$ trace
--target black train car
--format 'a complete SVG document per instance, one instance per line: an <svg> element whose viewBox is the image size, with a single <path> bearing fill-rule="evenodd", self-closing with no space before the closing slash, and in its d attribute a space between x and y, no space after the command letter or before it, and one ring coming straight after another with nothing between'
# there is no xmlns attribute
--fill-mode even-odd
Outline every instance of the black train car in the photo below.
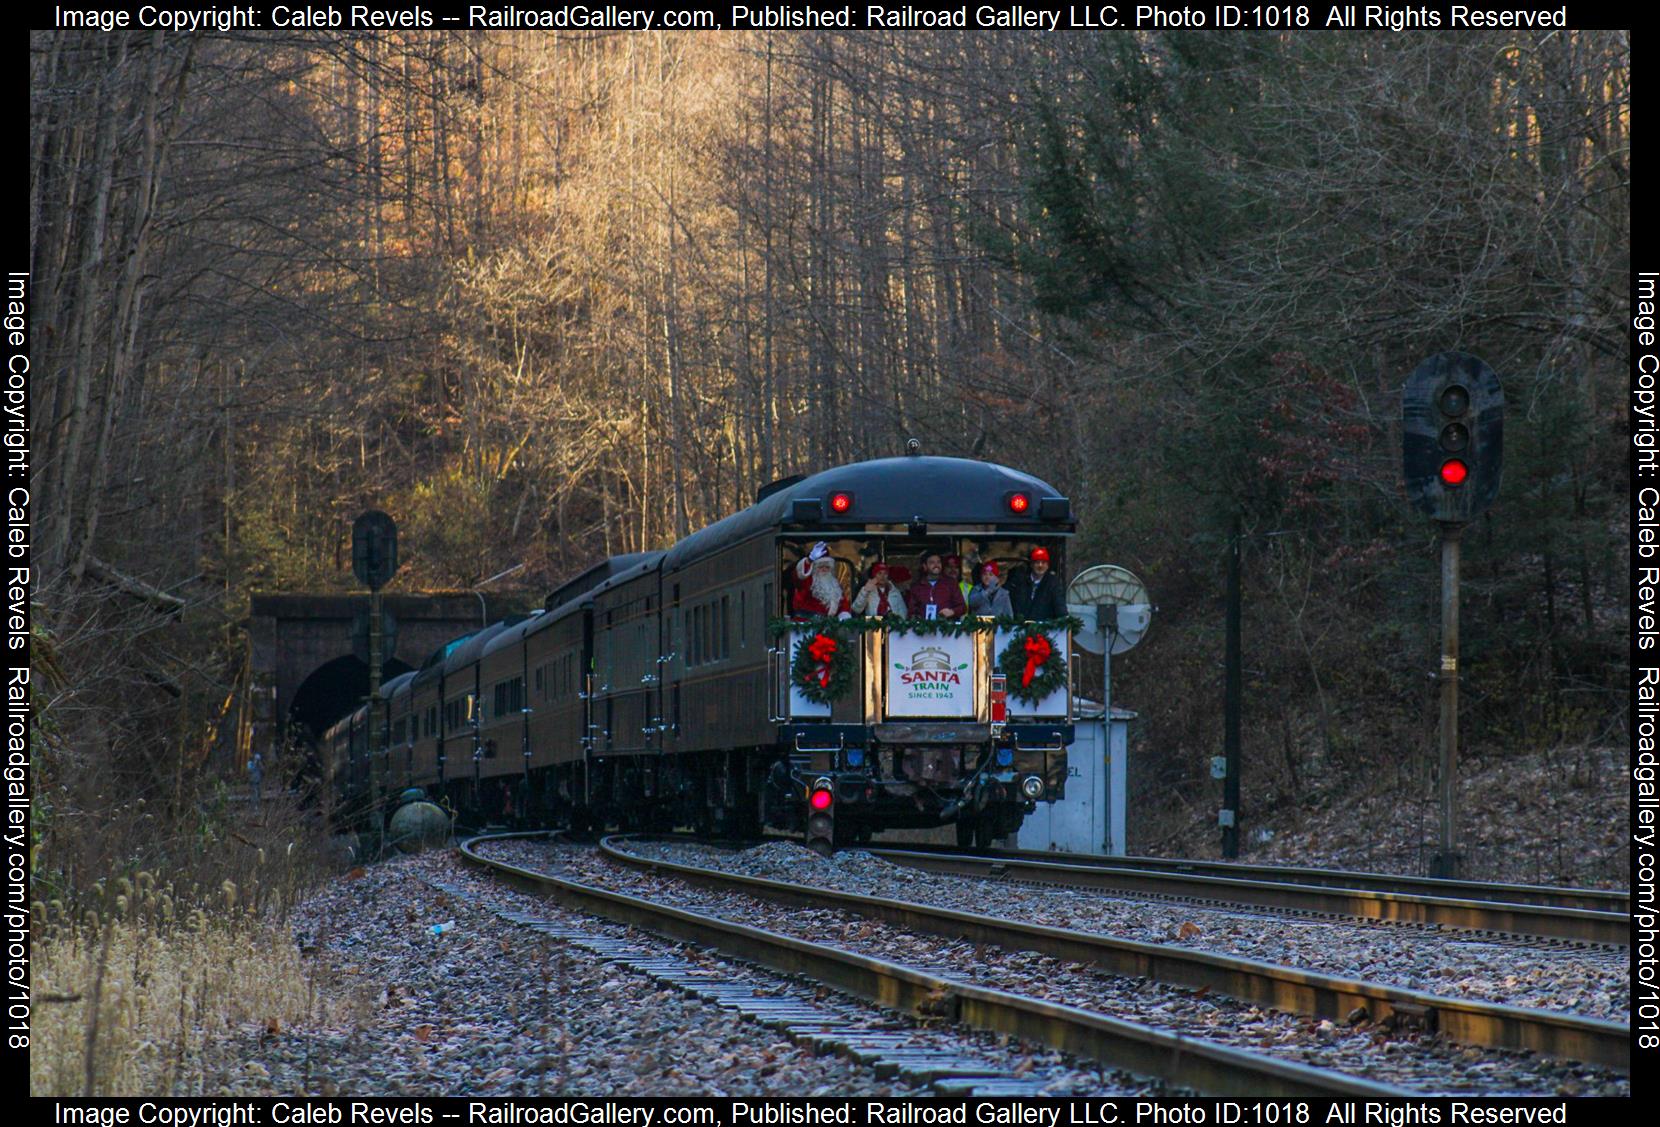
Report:
<svg viewBox="0 0 1660 1127"><path fill-rule="evenodd" d="M1046 547L1058 574L1064 569L1065 543L1074 530L1069 502L1044 481L1001 466L955 458L910 456L846 465L765 489L755 505L695 533L666 552L661 562L664 733L659 750L703 786L705 806L723 814L733 829L807 826L810 838L857 839L881 829L958 823L960 836L984 841L1014 830L1036 801L1061 798L1072 734L1067 690L992 722L991 673L1009 632L939 634L894 628L861 631L843 642L857 649L850 692L827 704L806 699L790 682L800 631L775 634L773 624L788 615L795 562L822 540L850 594L878 561L916 571L927 551L997 561L1006 576L1035 547ZM949 664L956 692L914 700L904 679L937 663ZM1070 633L1059 625L1050 635L1063 660L1070 661Z"/></svg>

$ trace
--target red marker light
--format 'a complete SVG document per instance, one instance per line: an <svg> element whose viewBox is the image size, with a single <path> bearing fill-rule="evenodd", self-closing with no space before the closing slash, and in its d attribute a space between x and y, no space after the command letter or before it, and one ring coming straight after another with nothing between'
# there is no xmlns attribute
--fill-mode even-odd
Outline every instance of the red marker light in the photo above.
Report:
<svg viewBox="0 0 1660 1127"><path fill-rule="evenodd" d="M831 791L823 788L812 792L809 799L810 806L815 810L820 811L826 810L831 806L833 799Z"/></svg>
<svg viewBox="0 0 1660 1127"><path fill-rule="evenodd" d="M852 495L847 493L834 493L830 499L830 507L832 512L843 515L851 509L853 501Z"/></svg>
<svg viewBox="0 0 1660 1127"><path fill-rule="evenodd" d="M1451 486L1458 486L1464 483L1468 476L1468 467L1464 461L1457 459L1450 459L1441 466L1440 475L1444 484Z"/></svg>
<svg viewBox="0 0 1660 1127"><path fill-rule="evenodd" d="M1022 493L1013 493L1008 499L1008 505L1012 512L1019 514L1025 513L1029 508L1030 504L1030 500L1028 496Z"/></svg>

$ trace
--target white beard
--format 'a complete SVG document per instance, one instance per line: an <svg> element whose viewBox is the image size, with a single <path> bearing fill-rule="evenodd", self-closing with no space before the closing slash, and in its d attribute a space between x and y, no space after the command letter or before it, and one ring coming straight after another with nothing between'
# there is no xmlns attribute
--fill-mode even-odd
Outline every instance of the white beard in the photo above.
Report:
<svg viewBox="0 0 1660 1127"><path fill-rule="evenodd" d="M826 613L833 615L838 611L843 595L842 588L832 571L819 571L815 570L810 588L811 595L826 608Z"/></svg>

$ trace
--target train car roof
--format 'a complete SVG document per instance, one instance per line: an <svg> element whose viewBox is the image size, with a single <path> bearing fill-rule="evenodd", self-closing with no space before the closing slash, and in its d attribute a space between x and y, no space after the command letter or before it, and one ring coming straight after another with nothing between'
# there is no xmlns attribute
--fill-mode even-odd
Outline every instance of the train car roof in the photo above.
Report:
<svg viewBox="0 0 1660 1127"><path fill-rule="evenodd" d="M401 691L407 690L416 675L416 671L411 670L401 674L385 682L381 687L381 695L389 698Z"/></svg>
<svg viewBox="0 0 1660 1127"><path fill-rule="evenodd" d="M801 528L804 536L818 530L833 535L838 528L861 529L871 525L907 525L919 516L924 523L944 525L993 525L1017 535L1066 535L1074 529L1070 517L1060 522L1041 520L1038 501L1062 495L1052 485L1034 476L994 463L943 456L900 456L833 467L781 487L769 486L752 506L699 530L667 551L662 569L672 571L773 528L784 530L796 499L817 498L825 502L822 519ZM828 498L839 491L853 495L853 508L840 517L828 511ZM1032 503L1026 515L1016 516L1006 506L1010 492L1027 492Z"/></svg>
<svg viewBox="0 0 1660 1127"><path fill-rule="evenodd" d="M326 728L322 734L321 739L330 740L336 738L336 733L342 728L350 725L359 719L361 713L362 719L367 719L368 703L363 703L350 710Z"/></svg>
<svg viewBox="0 0 1660 1127"><path fill-rule="evenodd" d="M630 553L608 557L590 566L549 593L545 598L544 608L551 611L585 593L624 570L636 566L652 557L659 557L663 554L658 551Z"/></svg>
<svg viewBox="0 0 1660 1127"><path fill-rule="evenodd" d="M592 591L583 591L563 603L552 607L536 618L528 633L534 633L550 628L556 623L564 620L572 615L592 606Z"/></svg>
<svg viewBox="0 0 1660 1127"><path fill-rule="evenodd" d="M478 659L487 643L507 628L506 622L497 622L484 627L468 637L447 655L443 663L443 669L446 675L459 670L473 663Z"/></svg>
<svg viewBox="0 0 1660 1127"><path fill-rule="evenodd" d="M660 562L667 553L659 551L637 554L642 558L640 562L617 572L594 588L589 593L589 597L595 597L602 593L656 571Z"/></svg>
<svg viewBox="0 0 1660 1127"><path fill-rule="evenodd" d="M544 611L536 610L530 616L509 625L484 644L481 656L487 656L499 650L519 643L545 615Z"/></svg>

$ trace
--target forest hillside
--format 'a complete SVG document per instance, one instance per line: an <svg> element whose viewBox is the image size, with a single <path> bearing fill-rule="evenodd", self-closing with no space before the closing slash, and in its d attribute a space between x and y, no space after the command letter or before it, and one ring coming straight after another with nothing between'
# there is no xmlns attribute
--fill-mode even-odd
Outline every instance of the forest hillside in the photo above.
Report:
<svg viewBox="0 0 1660 1127"><path fill-rule="evenodd" d="M659 547L739 508L776 477L904 449L1001 461L1056 483L1082 520L1073 563L1115 562L1144 578L1160 610L1146 641L1117 664L1116 701L1134 709L1136 848L1208 848L1215 832L1226 550L1237 534L1243 556L1247 826L1346 803L1385 784L1412 801L1432 794L1439 583L1433 526L1408 506L1400 481L1400 385L1422 358L1448 348L1477 353L1501 375L1508 407L1504 491L1464 538L1464 735L1477 771L1522 756L1571 768L1624 741L1628 668L1625 382L1629 357L1630 35L1616 31L1326 35L1118 34L92 34L62 31L30 35L30 240L37 665L42 671L37 789L43 833L131 807L184 809L240 763L226 715L248 691L242 624L251 592L347 590L352 517L375 506L400 521L404 564L392 590L465 589L516 564L527 593L549 589L602 555Z"/></svg>

